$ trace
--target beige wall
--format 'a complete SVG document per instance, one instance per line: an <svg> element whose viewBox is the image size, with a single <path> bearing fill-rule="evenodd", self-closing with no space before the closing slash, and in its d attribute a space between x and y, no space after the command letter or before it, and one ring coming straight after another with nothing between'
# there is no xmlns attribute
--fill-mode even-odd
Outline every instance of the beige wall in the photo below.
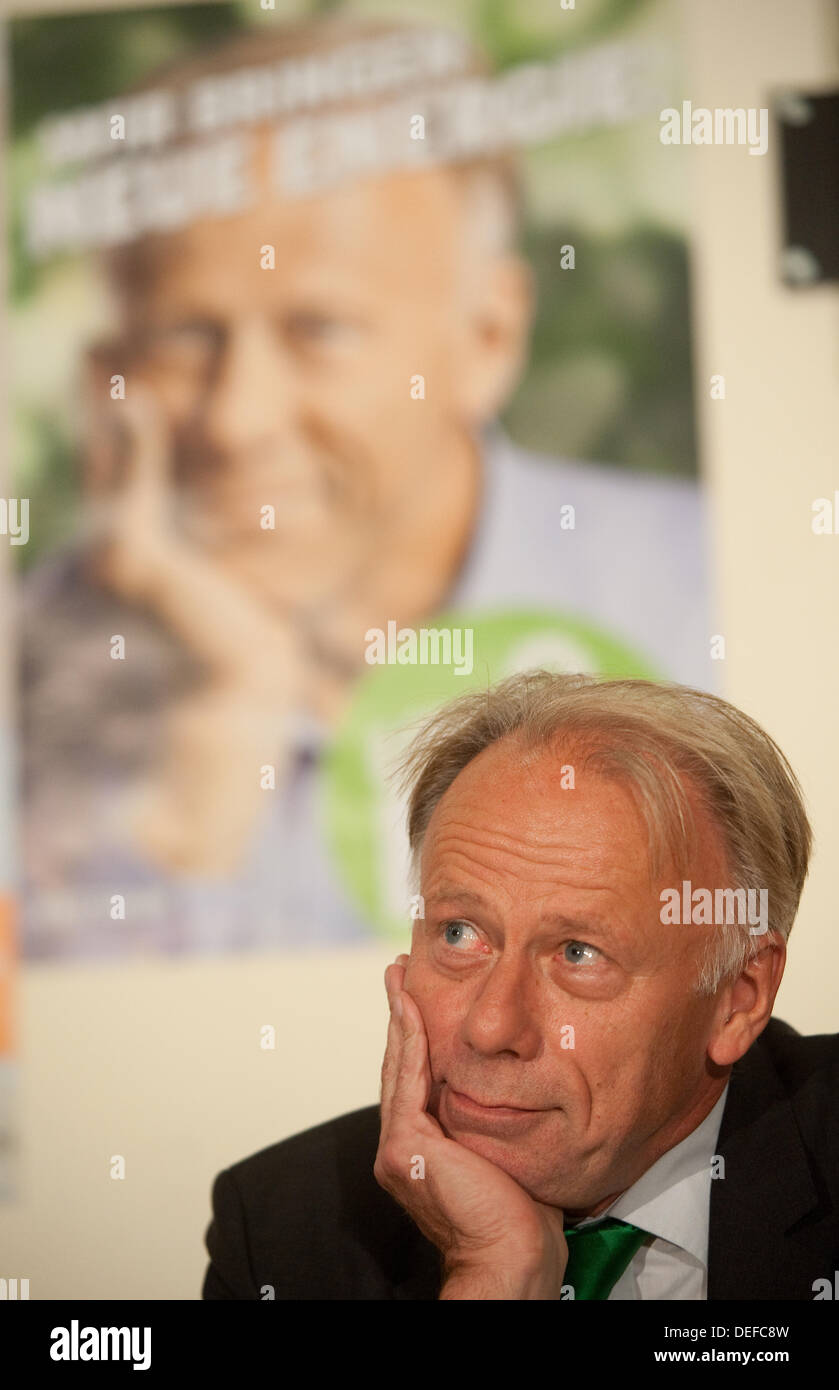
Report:
<svg viewBox="0 0 839 1390"><path fill-rule="evenodd" d="M813 535L811 502L839 488L839 290L835 287L795 291L780 286L775 261L780 238L776 171L771 141L767 155L752 157L743 148L695 147L678 151L694 165L694 300L698 330L697 379L703 462L710 488L717 545L716 570L726 657L722 693L760 721L778 741L802 779L819 846L791 943L789 964L775 1011L804 1032L838 1030L839 935L832 880L839 843L839 759L834 721L839 702L839 536ZM688 96L696 107L764 107L772 90L797 84L814 89L837 83L839 64L836 6L825 0L801 0L793 6L779 0L710 0L700 5L684 0L686 51L693 65ZM726 400L710 399L710 376L725 375Z"/></svg>
<svg viewBox="0 0 839 1390"><path fill-rule="evenodd" d="M0 1213L1 1276L30 1278L32 1298L102 1297L193 1298L200 1288L210 1180L220 1167L287 1134L375 1099L386 1018L381 975L393 953L373 948L345 954L86 967L32 966L23 971L20 993L22 1150L20 1199ZM832 717L839 708L839 538L811 535L810 502L839 486L838 329L836 288L792 294L778 286L773 260L776 237L772 155L750 158L743 149L691 149L673 153L692 160L695 177L695 290L700 339L697 369L705 466L713 489L723 633L726 637L725 693L768 726L801 773L820 843L777 1012L805 1032L839 1029L839 942L829 878L839 847L839 770ZM687 0L683 7L691 72L684 93L697 105L765 105L769 85L836 81L837 35L828 29L829 0ZM708 378L719 371L727 377L726 401L708 399ZM259 1049L259 1027L269 1022L278 1030L274 1052ZM126 1157L126 1181L111 1181L107 1161L115 1153Z"/></svg>
<svg viewBox="0 0 839 1390"><path fill-rule="evenodd" d="M23 1048L21 1197L0 1214L0 1252L12 1276L29 1277L31 1298L192 1298L198 1295L206 1261L201 1241L209 1216L209 1189L213 1174L242 1156L321 1120L375 1101L387 1014L382 976L391 954L366 949L357 953L138 965L131 967L32 967L25 972L21 994ZM276 1050L260 1050L260 1028L266 1023L276 1027ZM125 1181L111 1180L108 1160L117 1153L125 1157Z"/></svg>

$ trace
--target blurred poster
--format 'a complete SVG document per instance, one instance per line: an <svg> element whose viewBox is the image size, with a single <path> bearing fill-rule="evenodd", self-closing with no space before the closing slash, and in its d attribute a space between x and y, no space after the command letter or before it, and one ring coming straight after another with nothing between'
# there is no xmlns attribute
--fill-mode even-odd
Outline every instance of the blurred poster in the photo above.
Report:
<svg viewBox="0 0 839 1390"><path fill-rule="evenodd" d="M695 468L684 190L659 138L659 113L679 87L673 7L639 0L430 6L422 23L394 5L270 6L266 3L150 8L15 20L10 23L14 488L29 501L27 542L16 547L19 641L21 947L27 958L76 958L342 945L405 932L409 921L401 802L388 773L410 726L442 699L536 665L712 684L703 502Z"/></svg>

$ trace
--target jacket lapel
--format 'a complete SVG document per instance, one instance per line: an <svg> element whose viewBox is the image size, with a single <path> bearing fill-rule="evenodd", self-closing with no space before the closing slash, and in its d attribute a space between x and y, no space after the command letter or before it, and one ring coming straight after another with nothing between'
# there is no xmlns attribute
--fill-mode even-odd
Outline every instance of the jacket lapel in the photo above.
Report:
<svg viewBox="0 0 839 1390"><path fill-rule="evenodd" d="M812 1282L820 1273L817 1210L820 1202L793 1110L763 1035L733 1069L717 1147L724 1160L724 1175L712 1180L709 1229L708 1300L781 1299L813 1299Z"/></svg>

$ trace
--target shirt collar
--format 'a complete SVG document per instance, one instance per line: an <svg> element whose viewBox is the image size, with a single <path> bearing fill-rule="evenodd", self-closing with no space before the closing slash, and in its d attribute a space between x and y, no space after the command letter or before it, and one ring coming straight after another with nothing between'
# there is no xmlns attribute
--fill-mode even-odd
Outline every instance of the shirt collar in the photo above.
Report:
<svg viewBox="0 0 839 1390"><path fill-rule="evenodd" d="M703 1264L707 1264L711 1167L729 1087L728 1083L706 1118L682 1141L664 1154L628 1189L616 1199L606 1211L579 1223L579 1228L610 1217L630 1223L692 1254Z"/></svg>

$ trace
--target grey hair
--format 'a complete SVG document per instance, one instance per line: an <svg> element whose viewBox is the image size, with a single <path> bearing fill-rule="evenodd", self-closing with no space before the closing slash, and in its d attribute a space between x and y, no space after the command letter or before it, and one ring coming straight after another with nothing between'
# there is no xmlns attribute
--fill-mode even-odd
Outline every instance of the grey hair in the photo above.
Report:
<svg viewBox="0 0 839 1390"><path fill-rule="evenodd" d="M627 786L645 820L649 837L651 875L656 879L667 864L686 878L693 851L695 824L689 792L691 786L720 832L734 888L769 891L769 930L788 940L806 877L813 837L798 780L780 749L754 720L718 696L682 685L638 679L613 679L540 670L512 675L488 690L465 694L440 708L420 729L396 771L403 791L408 794L408 830L413 870L416 879L426 831L436 805L462 769L489 745L514 735L528 750L548 746L561 736L579 753L583 766ZM700 994L713 995L723 980L736 976L759 948L760 937L751 935L747 923L726 920L710 938L695 987Z"/></svg>

